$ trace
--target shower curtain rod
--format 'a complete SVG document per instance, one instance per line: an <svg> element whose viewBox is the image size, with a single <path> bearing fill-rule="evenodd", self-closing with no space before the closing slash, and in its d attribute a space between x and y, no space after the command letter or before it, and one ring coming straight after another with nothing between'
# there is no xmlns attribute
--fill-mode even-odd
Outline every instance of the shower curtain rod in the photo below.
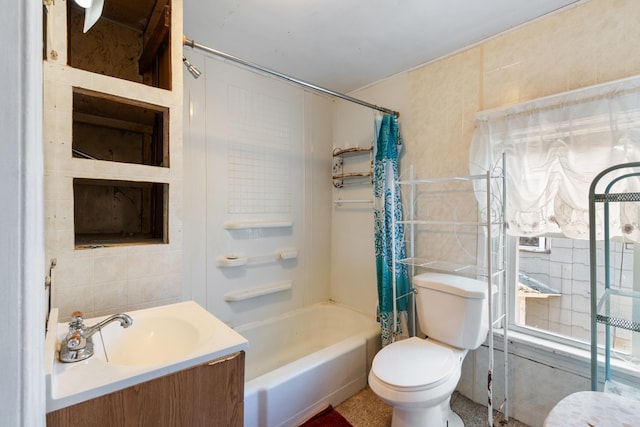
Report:
<svg viewBox="0 0 640 427"><path fill-rule="evenodd" d="M354 103L388 114L392 114L399 118L399 112L375 105L347 95L324 88L264 67L226 53L214 49L201 44L183 35L183 45L198 49L234 62L280 78L314 90L320 92Z"/></svg>

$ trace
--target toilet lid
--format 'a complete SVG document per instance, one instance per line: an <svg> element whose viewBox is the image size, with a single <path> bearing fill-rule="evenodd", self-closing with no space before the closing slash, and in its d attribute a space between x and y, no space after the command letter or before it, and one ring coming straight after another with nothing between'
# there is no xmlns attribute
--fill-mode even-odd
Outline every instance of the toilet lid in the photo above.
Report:
<svg viewBox="0 0 640 427"><path fill-rule="evenodd" d="M376 354L372 366L372 370L376 377L392 387L405 388L427 388L434 387L447 380L456 368L456 358L452 349L434 343L428 340L413 337L408 339L396 342L385 347Z"/></svg>

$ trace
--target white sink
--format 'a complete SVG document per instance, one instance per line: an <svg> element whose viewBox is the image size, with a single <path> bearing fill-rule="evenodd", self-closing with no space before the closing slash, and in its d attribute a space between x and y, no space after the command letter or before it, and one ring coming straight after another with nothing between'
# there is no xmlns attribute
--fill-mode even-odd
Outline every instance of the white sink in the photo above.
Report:
<svg viewBox="0 0 640 427"><path fill-rule="evenodd" d="M133 324L127 328L121 327L118 321L110 323L93 335L94 355L83 361L72 363L61 363L57 357L57 350L68 329L68 323L57 323L57 309L51 311L45 347L46 355L47 412L55 410L197 365L248 348L247 340L193 301L135 311L126 312L133 320ZM109 316L84 320L86 327L92 326Z"/></svg>
<svg viewBox="0 0 640 427"><path fill-rule="evenodd" d="M143 314L133 317L134 323L126 329L121 327L118 322L111 323L102 329L102 334L96 333L93 337L96 352L106 353L105 359L110 363L124 365L140 366L161 364L182 359L192 353L203 340L209 338L213 331L203 331L206 335L202 337L197 327L182 318Z"/></svg>

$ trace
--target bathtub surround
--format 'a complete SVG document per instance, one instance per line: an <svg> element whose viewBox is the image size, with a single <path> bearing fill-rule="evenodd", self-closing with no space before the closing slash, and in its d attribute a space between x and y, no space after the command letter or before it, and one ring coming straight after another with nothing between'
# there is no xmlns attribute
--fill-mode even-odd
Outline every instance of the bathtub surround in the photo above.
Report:
<svg viewBox="0 0 640 427"><path fill-rule="evenodd" d="M185 79L185 122L189 124L185 139L185 276L184 298L196 300L230 324L235 325L267 318L329 299L331 208L331 108L334 97L342 98L367 112L369 107L391 113L395 112L338 93L306 84L280 74L205 47L187 39L186 47L194 45L199 48L189 53L189 62L203 72L199 79ZM229 227L230 223L252 224L242 229ZM282 259L270 260L267 254L283 253Z"/></svg>
<svg viewBox="0 0 640 427"><path fill-rule="evenodd" d="M331 190L331 133L330 116L331 100L275 78L258 74L211 56L195 51L189 53L189 61L203 73L197 80L190 77L184 80L185 123L189 124L185 136L185 284L182 297L195 300L232 326L265 319L293 310L329 299L329 269Z"/></svg>

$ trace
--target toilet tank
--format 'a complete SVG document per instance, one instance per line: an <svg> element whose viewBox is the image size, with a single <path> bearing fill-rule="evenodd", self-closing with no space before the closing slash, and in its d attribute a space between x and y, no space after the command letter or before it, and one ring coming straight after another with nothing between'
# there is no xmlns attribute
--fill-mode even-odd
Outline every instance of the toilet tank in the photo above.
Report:
<svg viewBox="0 0 640 427"><path fill-rule="evenodd" d="M416 292L416 311L420 328L428 337L455 347L463 349L474 349L480 346L487 336L489 327L487 294L488 290L487 282L450 274L432 273L424 273L414 277L413 282Z"/></svg>

